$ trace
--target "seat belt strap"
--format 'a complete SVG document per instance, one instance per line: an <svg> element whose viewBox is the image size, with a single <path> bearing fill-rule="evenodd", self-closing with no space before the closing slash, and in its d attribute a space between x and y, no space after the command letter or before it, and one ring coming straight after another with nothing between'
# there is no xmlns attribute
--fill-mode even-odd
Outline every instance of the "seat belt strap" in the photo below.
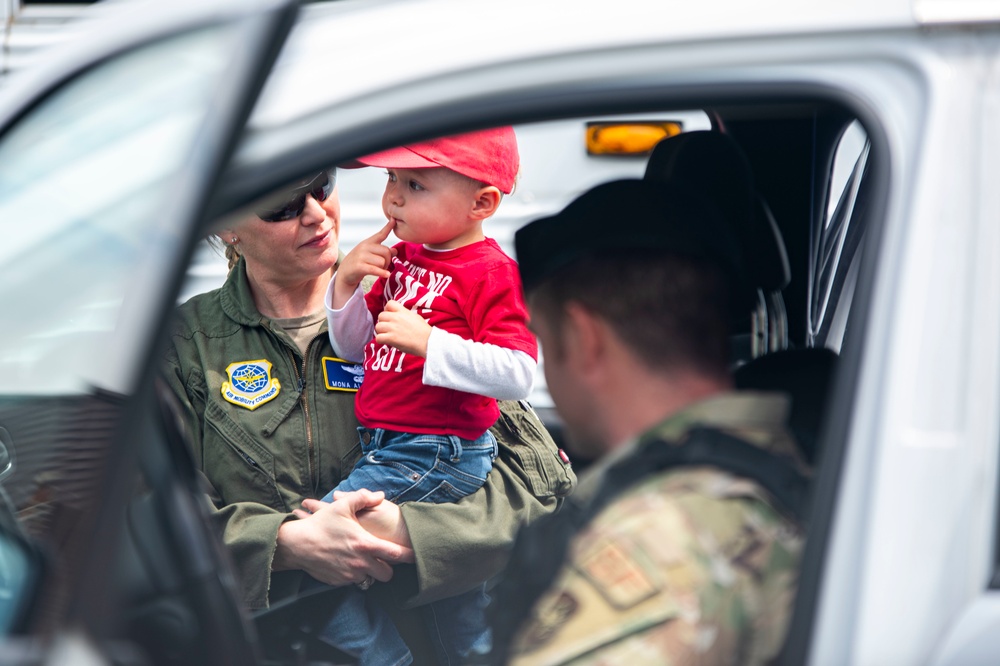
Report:
<svg viewBox="0 0 1000 666"><path fill-rule="evenodd" d="M809 481L788 458L777 455L715 428L699 427L691 429L680 443L672 443L658 438L641 443L635 454L609 468L598 493L587 506L581 527L607 506L613 498L645 477L673 467L711 466L754 481L765 489L772 497L777 505L800 525L805 525Z"/></svg>
<svg viewBox="0 0 1000 666"><path fill-rule="evenodd" d="M494 632L494 648L489 663L498 664L506 663L511 642L537 601L551 585L562 568L571 539L619 495L645 478L671 468L711 466L754 481L769 493L777 505L800 525L804 525L806 515L809 481L789 460L714 428L699 427L691 429L680 443L654 438L641 443L636 451L608 469L595 496L586 505L579 505L571 495L558 512L546 515L521 529L515 542L511 558L501 580L492 593L496 602L490 605L491 622Z"/></svg>

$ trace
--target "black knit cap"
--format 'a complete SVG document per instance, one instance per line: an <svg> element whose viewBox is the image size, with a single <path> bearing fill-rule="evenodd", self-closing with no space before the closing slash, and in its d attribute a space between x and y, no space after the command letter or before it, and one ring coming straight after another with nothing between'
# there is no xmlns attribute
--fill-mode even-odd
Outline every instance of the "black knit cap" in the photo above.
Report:
<svg viewBox="0 0 1000 666"><path fill-rule="evenodd" d="M582 194L557 214L531 222L515 233L515 249L524 291L529 292L550 276L580 259L627 251L663 251L717 265L728 276L733 314L743 315L751 310L752 292L744 275L744 263L738 240L717 207L691 190L675 183L630 179L601 184Z"/></svg>

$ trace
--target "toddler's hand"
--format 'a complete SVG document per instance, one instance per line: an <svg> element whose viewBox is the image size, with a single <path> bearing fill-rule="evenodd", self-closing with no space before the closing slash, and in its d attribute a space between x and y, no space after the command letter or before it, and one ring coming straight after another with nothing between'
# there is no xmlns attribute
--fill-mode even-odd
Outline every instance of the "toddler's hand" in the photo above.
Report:
<svg viewBox="0 0 1000 666"><path fill-rule="evenodd" d="M384 501L376 505L360 511L356 514L360 524L371 534L377 537L394 543L408 549L412 549L413 545L407 528L398 505L390 501ZM349 497L350 493L335 490L334 497L337 502Z"/></svg>
<svg viewBox="0 0 1000 666"><path fill-rule="evenodd" d="M397 253L395 249L382 245L394 227L395 222L390 220L386 225L373 235L362 241L345 256L338 268L334 289L333 308L338 309L348 301L363 279L369 275L385 278L389 278L392 259Z"/></svg>
<svg viewBox="0 0 1000 666"><path fill-rule="evenodd" d="M390 299L379 316L378 321L375 326L375 341L379 344L388 344L403 352L421 357L426 357L428 341L432 328L420 314L406 308L396 301Z"/></svg>

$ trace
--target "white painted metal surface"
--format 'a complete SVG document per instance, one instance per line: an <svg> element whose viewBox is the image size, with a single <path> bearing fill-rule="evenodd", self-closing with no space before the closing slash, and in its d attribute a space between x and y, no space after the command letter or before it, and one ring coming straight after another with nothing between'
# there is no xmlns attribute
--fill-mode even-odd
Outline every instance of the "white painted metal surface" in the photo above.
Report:
<svg viewBox="0 0 1000 666"><path fill-rule="evenodd" d="M811 664L958 664L968 640L1000 631L1000 612L987 589L995 564L998 446L1000 436L1000 203L998 142L1000 31L995 2L863 1L804 3L798 0L673 4L619 0L613 12L631 20L609 20L607 3L512 0L490 14L489 32L450 30L482 5L466 0L412 0L408 2L345 2L306 9L253 115L252 128L275 128L308 116L338 119L343 134L432 103L457 105L474 94L604 80L623 72L669 90L693 83L718 87L804 85L827 91L866 110L884 138L890 167L884 235L880 245L865 338L858 382L850 388L854 412L818 609ZM347 193L377 191L361 172L343 177L346 221L368 219L375 204L371 196L352 202ZM511 198L504 206L529 211L533 202ZM974 31L950 24L978 23Z"/></svg>
<svg viewBox="0 0 1000 666"><path fill-rule="evenodd" d="M90 12L90 4L24 4L19 0L0 0L0 24L3 30L0 36L0 86L6 75L30 67L44 50L75 38L81 34L78 22Z"/></svg>
<svg viewBox="0 0 1000 666"><path fill-rule="evenodd" d="M468 70L517 59L538 59L579 49L594 50L662 43L682 43L728 39L913 27L914 20L909 0L818 2L803 3L792 0L714 3L696 2L676 3L624 0L613 5L556 0L512 0L489 12L489 30L451 30L449 26L474 22L486 3L464 0L437 0L433 2L369 2L365 0L348 0L324 8L305 7L308 17L313 9L317 19L302 21L291 37L251 123L268 126L385 87L428 78L450 71ZM316 86L311 82L331 79L334 70L336 85ZM370 29L375 24L385 27L377 37ZM294 106L283 102L291 94L297 96ZM335 23L319 18L328 11ZM335 24L337 39L328 37Z"/></svg>

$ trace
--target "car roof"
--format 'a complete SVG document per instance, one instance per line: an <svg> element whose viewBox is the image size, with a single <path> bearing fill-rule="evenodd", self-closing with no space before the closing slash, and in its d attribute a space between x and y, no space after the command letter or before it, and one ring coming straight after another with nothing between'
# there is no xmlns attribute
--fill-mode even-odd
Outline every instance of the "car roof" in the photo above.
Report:
<svg viewBox="0 0 1000 666"><path fill-rule="evenodd" d="M589 101L577 108L582 114L620 113L613 88L623 86L622 72L630 72L631 82L685 68L685 51L695 47L714 61L739 63L739 43L751 39L757 44L802 39L803 46L820 34L849 37L893 33L916 34L921 26L914 13L914 0L846 0L840 3L802 3L797 0L764 0L760 2L666 3L643 0L622 0L611 5L595 0L511 0L501 4L463 0L343 0L304 4L251 113L244 134L209 207L209 218L230 212L257 195L334 161L447 131L459 131L491 123L517 123L562 117L571 95L589 94ZM555 102L554 82L569 93ZM553 111L543 111L539 100L547 96ZM609 91L598 94L593 83L599 80ZM632 64L610 62L624 53ZM593 100L604 100L605 108L596 108ZM471 115L457 109L480 109ZM746 73L732 80L747 81Z"/></svg>
<svg viewBox="0 0 1000 666"><path fill-rule="evenodd" d="M653 0L618 0L611 4L594 0L506 0L500 4L465 0L334 0L306 3L249 123L255 129L295 120L345 99L393 84L498 62L537 58L584 49L597 50L651 43L730 40L753 37L916 28L932 24L1000 22L1000 0L850 0L804 3L799 0L717 0L713 2L666 3ZM168 6L154 0L106 0L96 3L73 30L74 37L33 62L32 72L16 79L18 98L58 77L76 63L138 43L169 26L179 28L205 19L279 4L280 0L177 0ZM373 20L385 24L385 41L374 42L369 35ZM329 80L332 85L304 87L301 82Z"/></svg>
<svg viewBox="0 0 1000 666"><path fill-rule="evenodd" d="M252 129L283 124L346 100L400 84L503 62L539 59L583 50L596 51L653 44L846 31L862 31L918 27L913 0L844 0L840 2L804 3L799 0L782 0L669 3L646 0L618 0L614 3L572 0L506 0L484 13L485 3L462 0L351 0L306 5L278 60L249 123ZM385 25L381 40L372 40L371 25ZM330 85L313 85L318 81L328 81Z"/></svg>

